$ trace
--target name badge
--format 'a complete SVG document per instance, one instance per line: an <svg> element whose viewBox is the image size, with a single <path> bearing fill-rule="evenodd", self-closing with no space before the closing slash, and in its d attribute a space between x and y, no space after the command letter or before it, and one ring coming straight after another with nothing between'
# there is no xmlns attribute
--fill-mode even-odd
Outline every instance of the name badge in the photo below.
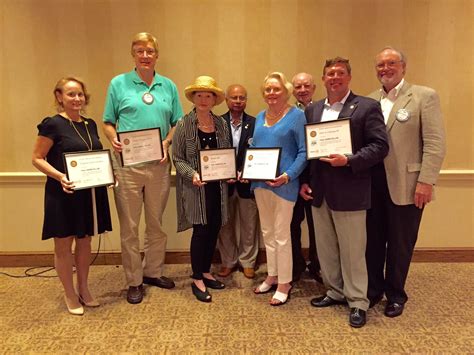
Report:
<svg viewBox="0 0 474 355"><path fill-rule="evenodd" d="M147 92L148 93L143 94L142 99L145 104L150 105L153 103L154 99L153 95L151 93Z"/></svg>
<svg viewBox="0 0 474 355"><path fill-rule="evenodd" d="M404 109L399 109L396 114L396 119L400 122L405 122L410 118L410 114L408 110Z"/></svg>

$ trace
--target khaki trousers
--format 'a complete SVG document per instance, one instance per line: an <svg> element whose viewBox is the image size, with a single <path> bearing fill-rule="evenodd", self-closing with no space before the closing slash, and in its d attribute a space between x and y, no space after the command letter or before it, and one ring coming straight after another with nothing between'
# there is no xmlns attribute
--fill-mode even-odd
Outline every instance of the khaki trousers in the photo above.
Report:
<svg viewBox="0 0 474 355"><path fill-rule="evenodd" d="M257 205L254 199L250 198L241 198L238 194L235 188L233 195L229 197L228 203L229 209L229 221L221 228L218 241L218 248L220 253L223 267L234 268L238 263L245 268L254 268L258 252L258 236L259 225Z"/></svg>
<svg viewBox="0 0 474 355"><path fill-rule="evenodd" d="M143 276L152 277L161 277L165 257L167 237L162 228L162 216L168 199L170 188L170 164L160 164L156 162L148 163L135 167L120 167L115 158L114 171L118 180L118 186L114 188L114 195L120 226L122 257L122 262L128 286L137 286L142 284ZM139 240L139 227L142 209L144 209L146 227L144 237L144 260L141 259Z"/></svg>
<svg viewBox="0 0 474 355"><path fill-rule="evenodd" d="M341 301L345 298L348 302L349 306L367 310L369 305L367 294L368 281L365 254L367 237L366 232L366 211L333 211L327 205L324 199L322 205L319 209L313 206L312 210L315 223L317 247L323 281L328 289L327 295L333 299Z"/></svg>
<svg viewBox="0 0 474 355"><path fill-rule="evenodd" d="M268 276L278 276L278 283L288 283L292 281L292 252L290 230L290 226L295 202L288 201L280 197L270 190L263 188L258 188L254 191L259 214L262 233L266 249L267 265Z"/></svg>

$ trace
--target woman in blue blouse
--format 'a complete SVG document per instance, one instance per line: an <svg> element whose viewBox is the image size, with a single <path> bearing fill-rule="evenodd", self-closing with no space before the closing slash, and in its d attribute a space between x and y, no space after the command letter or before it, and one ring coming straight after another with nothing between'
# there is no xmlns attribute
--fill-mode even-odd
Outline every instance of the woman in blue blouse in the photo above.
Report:
<svg viewBox="0 0 474 355"><path fill-rule="evenodd" d="M278 306L286 303L290 295L292 275L292 258L290 224L292 216L293 207L297 199L299 184L298 177L306 166L306 152L304 134L305 115L302 111L293 107L288 104L293 88L281 72L272 72L265 78L261 89L264 100L269 107L257 115L252 145L257 148L270 147L281 147L279 170L275 179L270 181L252 182L260 217L262 233L266 248L267 266L268 274L264 282L253 291L257 294L262 294L277 289L270 301L271 306Z"/></svg>

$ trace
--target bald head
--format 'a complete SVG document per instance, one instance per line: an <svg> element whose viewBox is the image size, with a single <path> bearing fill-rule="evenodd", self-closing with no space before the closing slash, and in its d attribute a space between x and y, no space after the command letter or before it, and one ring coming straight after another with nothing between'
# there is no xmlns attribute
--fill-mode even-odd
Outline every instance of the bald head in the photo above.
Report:
<svg viewBox="0 0 474 355"><path fill-rule="evenodd" d="M238 84L232 84L227 88L226 93L226 102L230 112L234 116L240 116L246 108L247 98L247 91L242 85Z"/></svg>
<svg viewBox="0 0 474 355"><path fill-rule="evenodd" d="M303 72L297 74L293 77L292 82L294 89L293 94L298 102L305 106L305 107L312 101L312 97L316 88L312 75Z"/></svg>

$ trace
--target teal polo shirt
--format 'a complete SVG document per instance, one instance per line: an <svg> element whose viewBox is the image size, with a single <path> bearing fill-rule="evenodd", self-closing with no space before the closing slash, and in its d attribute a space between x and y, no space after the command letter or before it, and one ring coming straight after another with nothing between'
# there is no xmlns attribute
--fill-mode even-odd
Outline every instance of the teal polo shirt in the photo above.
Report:
<svg viewBox="0 0 474 355"><path fill-rule="evenodd" d="M103 121L115 125L117 132L121 132L160 127L163 140L166 137L171 127L175 126L177 122L183 115L183 113L176 86L170 79L155 73L153 82L150 87L139 77L135 70L117 76L112 79L108 89L103 117ZM147 104L142 100L144 93L150 93L155 98L151 104Z"/></svg>

